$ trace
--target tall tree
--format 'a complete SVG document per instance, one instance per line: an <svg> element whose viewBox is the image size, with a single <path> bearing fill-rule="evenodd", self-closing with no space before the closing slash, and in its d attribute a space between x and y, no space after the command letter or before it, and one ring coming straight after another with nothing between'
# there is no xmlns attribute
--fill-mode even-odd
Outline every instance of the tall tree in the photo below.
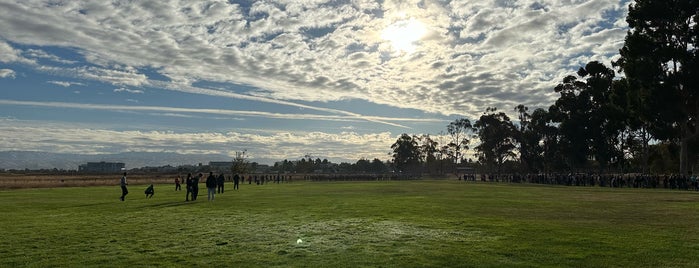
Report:
<svg viewBox="0 0 699 268"><path fill-rule="evenodd" d="M390 148L393 150L393 155L394 163L397 169L401 171L407 171L412 169L416 167L420 162L420 149L418 144L409 134L403 133Z"/></svg>
<svg viewBox="0 0 699 268"><path fill-rule="evenodd" d="M614 150L619 131L623 126L623 121L617 116L622 113L611 101L614 71L603 64L593 61L578 70L577 75L571 75L564 78L562 83L555 87L555 91L560 93L560 97L550 109L554 122L558 122L561 136L561 148L567 160L569 167L574 169L584 167L589 156L594 156L600 167L600 171L605 168L612 158L619 154Z"/></svg>
<svg viewBox="0 0 699 268"><path fill-rule="evenodd" d="M479 159L485 165L491 167L496 167L498 173L500 173L502 165L508 158L516 157L513 151L515 147L514 143L515 127L508 116L502 112L496 113L498 109L489 107L486 111L473 126L477 129L478 136L481 143L475 148L478 153Z"/></svg>
<svg viewBox="0 0 699 268"><path fill-rule="evenodd" d="M534 142L529 139L531 133L529 125L531 119L531 115L527 112L529 108L521 104L515 107L515 111L517 112L519 121L519 129L515 133L515 139L518 145L518 149L520 158L520 164L526 167L529 172L536 171L531 161L534 157L532 156L533 150ZM535 142L538 144L538 141Z"/></svg>
<svg viewBox="0 0 699 268"><path fill-rule="evenodd" d="M650 131L656 139L680 142L680 173L687 174L690 144L699 134L699 54L697 50L699 46L699 1L693 0L637 0L630 4L627 19L630 29L627 34L623 48L620 50L621 58L614 63L624 72L627 78L633 80L645 97L643 106L649 111L643 119L651 125Z"/></svg>
<svg viewBox="0 0 699 268"><path fill-rule="evenodd" d="M515 133L515 139L519 146L520 163L526 167L529 172L537 172L543 170L543 148L540 143L544 140L545 131L547 124L545 116L546 116L546 111L540 108L535 110L533 114L528 114L528 107L519 104L515 109L518 114L519 124L519 128Z"/></svg>
<svg viewBox="0 0 699 268"><path fill-rule="evenodd" d="M435 172L438 168L438 162L437 157L439 149L439 143L433 139L429 134L425 134L413 137L419 144L421 161L425 163L425 167L427 168L427 172Z"/></svg>
<svg viewBox="0 0 699 268"><path fill-rule="evenodd" d="M450 123L447 127L447 132L452 139L448 145L451 147L454 154L454 158L452 159L454 164L458 163L462 157L462 152L469 149L470 137L473 133L473 127L470 121L464 118L460 118Z"/></svg>
<svg viewBox="0 0 699 268"><path fill-rule="evenodd" d="M528 125L530 129L531 134L529 134L528 142L532 142L531 147L532 151L530 161L533 162L533 166L540 170L551 171L556 166L560 166L562 162L562 159L558 149L558 138L559 132L557 127L551 124L551 117L547 111L538 107L531 115L531 121ZM537 140L536 145L532 143Z"/></svg>

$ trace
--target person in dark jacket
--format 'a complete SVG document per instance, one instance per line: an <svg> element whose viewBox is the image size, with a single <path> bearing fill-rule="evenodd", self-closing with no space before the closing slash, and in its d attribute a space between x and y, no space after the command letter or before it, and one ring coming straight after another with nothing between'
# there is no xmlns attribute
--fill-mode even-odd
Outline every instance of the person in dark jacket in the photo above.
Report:
<svg viewBox="0 0 699 268"><path fill-rule="evenodd" d="M194 201L197 199L199 191L199 182L203 176L200 172L198 175L193 177L192 180L192 201Z"/></svg>
<svg viewBox="0 0 699 268"><path fill-rule="evenodd" d="M121 194L120 200L123 201L125 200L125 197L128 193L127 185L128 185L126 178L127 173L125 172L124 171L123 176L120 181L120 185L122 192L122 196Z"/></svg>
<svg viewBox="0 0 699 268"><path fill-rule="evenodd" d="M150 186L146 188L145 192L146 198L152 198L154 194L154 186L151 184Z"/></svg>
<svg viewBox="0 0 699 268"><path fill-rule="evenodd" d="M191 194L193 199L192 186L192 177L191 173L188 173L186 180L186 201L189 201L190 197Z"/></svg>
<svg viewBox="0 0 699 268"><path fill-rule="evenodd" d="M238 174L235 174L233 178L234 186L234 190L238 190L239 188L239 186L240 178Z"/></svg>
<svg viewBox="0 0 699 268"><path fill-rule="evenodd" d="M217 193L219 193L219 194L224 192L224 189L225 177L223 173L219 175L217 179Z"/></svg>
<svg viewBox="0 0 699 268"><path fill-rule="evenodd" d="M210 172L210 174L207 178L206 183L207 191L208 195L207 196L209 201L213 201L215 196L216 191L217 181L216 177L213 174L213 172Z"/></svg>

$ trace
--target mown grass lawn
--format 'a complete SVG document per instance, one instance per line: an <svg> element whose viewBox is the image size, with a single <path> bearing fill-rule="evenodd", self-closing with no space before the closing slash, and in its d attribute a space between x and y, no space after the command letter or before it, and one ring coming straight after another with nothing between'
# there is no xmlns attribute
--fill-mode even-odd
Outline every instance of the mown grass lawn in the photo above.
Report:
<svg viewBox="0 0 699 268"><path fill-rule="evenodd" d="M699 267L699 193L676 191L465 183L454 181L380 181L323 183L299 182L258 186L245 184L236 192L229 183L225 193L217 196L214 202L207 202L205 188L201 187L199 201L184 202L184 191L175 193L173 185L157 185L154 199L146 199L142 193L146 186L132 185L125 202L119 201L119 186L102 187L35 189L0 191L0 238L0 267L264 267Z"/></svg>

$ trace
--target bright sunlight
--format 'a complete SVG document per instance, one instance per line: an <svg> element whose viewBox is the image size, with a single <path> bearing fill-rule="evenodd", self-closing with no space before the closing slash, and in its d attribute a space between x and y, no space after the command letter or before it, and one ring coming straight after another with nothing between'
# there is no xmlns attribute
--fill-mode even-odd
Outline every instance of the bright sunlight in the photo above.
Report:
<svg viewBox="0 0 699 268"><path fill-rule="evenodd" d="M388 26L381 34L382 39L390 41L395 51L399 52L410 53L414 52L416 48L416 42L422 38L426 32L426 26L421 22L414 19L398 21Z"/></svg>

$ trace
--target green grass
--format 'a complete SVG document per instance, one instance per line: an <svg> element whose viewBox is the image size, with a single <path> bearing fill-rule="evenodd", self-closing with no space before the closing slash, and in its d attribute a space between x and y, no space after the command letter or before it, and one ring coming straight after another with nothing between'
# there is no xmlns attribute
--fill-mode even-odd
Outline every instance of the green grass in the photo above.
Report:
<svg viewBox="0 0 699 268"><path fill-rule="evenodd" d="M142 193L146 186L132 186L125 202L119 201L119 186L100 187L40 189L0 191L0 238L0 267L126 267L130 266L171 267L519 267L699 267L699 193L677 191L464 183L453 181L317 183L298 182L280 185L242 185L239 191L228 190L213 202L207 202L204 187L197 202L184 202L184 192L174 192L172 185L157 185L154 199L146 199Z"/></svg>

